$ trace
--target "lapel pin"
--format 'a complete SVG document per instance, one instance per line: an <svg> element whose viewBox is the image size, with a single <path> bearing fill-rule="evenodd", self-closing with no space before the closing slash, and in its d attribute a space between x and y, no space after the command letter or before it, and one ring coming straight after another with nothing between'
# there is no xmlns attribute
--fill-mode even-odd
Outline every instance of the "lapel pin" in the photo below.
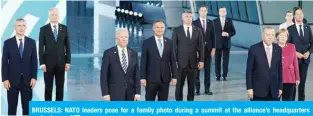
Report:
<svg viewBox="0 0 313 116"><path fill-rule="evenodd" d="M114 51L114 54L116 54L116 51Z"/></svg>

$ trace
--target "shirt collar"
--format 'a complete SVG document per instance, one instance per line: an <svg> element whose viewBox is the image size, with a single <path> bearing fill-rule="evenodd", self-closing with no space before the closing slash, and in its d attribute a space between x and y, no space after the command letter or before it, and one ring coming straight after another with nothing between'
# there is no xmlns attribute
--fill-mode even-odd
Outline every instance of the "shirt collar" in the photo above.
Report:
<svg viewBox="0 0 313 116"><path fill-rule="evenodd" d="M55 24L57 29L58 27L58 23L54 24L50 23L51 27L55 28L53 27Z"/></svg>
<svg viewBox="0 0 313 116"><path fill-rule="evenodd" d="M266 49L268 47L271 48L273 47L272 43L270 46L266 45L264 41L263 40L263 44Z"/></svg>
<svg viewBox="0 0 313 116"><path fill-rule="evenodd" d="M159 39L163 40L163 36L160 38L156 36L153 37L157 40Z"/></svg>
<svg viewBox="0 0 313 116"><path fill-rule="evenodd" d="M122 49L126 50L124 52L125 54L127 52L127 48L128 47L122 48L118 45L117 46L118 50L121 54L122 50Z"/></svg>
<svg viewBox="0 0 313 116"><path fill-rule="evenodd" d="M302 25L303 28L304 24L302 21L302 24L300 24L296 22L295 25L296 23L296 27L299 27L299 25Z"/></svg>
<svg viewBox="0 0 313 116"><path fill-rule="evenodd" d="M21 38L20 38L16 36L15 37L19 42L19 39L22 39L23 42L25 40L25 36Z"/></svg>
<svg viewBox="0 0 313 116"><path fill-rule="evenodd" d="M222 18L221 16L220 19L221 20L223 21L224 20L225 22L226 18L227 17Z"/></svg>
<svg viewBox="0 0 313 116"><path fill-rule="evenodd" d="M183 25L185 29L187 29L187 27L191 27L188 29L192 28L192 25L189 26L185 25L186 24Z"/></svg>
<svg viewBox="0 0 313 116"><path fill-rule="evenodd" d="M200 21L203 22L204 19L206 22L206 19L200 17Z"/></svg>

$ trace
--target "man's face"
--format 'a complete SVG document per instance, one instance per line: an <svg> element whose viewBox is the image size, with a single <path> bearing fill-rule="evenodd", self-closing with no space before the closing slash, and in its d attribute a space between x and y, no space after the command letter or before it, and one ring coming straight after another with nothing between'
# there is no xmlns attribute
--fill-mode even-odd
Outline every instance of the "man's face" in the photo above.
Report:
<svg viewBox="0 0 313 116"><path fill-rule="evenodd" d="M221 8L220 7L219 12L220 17L225 17L227 14L226 8Z"/></svg>
<svg viewBox="0 0 313 116"><path fill-rule="evenodd" d="M154 24L154 26L153 30L155 34L155 35L159 36L163 36L163 35L165 31L165 26L163 22L158 22Z"/></svg>
<svg viewBox="0 0 313 116"><path fill-rule="evenodd" d="M15 26L14 25L15 29L15 30L17 34L18 35L24 35L25 33L26 27L26 23L23 21L16 21Z"/></svg>
<svg viewBox="0 0 313 116"><path fill-rule="evenodd" d="M126 47L127 47L128 43L129 35L128 36L128 31L122 30L124 31L120 31L117 35L116 39L119 46Z"/></svg>
<svg viewBox="0 0 313 116"><path fill-rule="evenodd" d="M54 9L55 10L51 10L49 14L50 23L51 22L58 22L59 20L59 15L58 10Z"/></svg>
<svg viewBox="0 0 313 116"><path fill-rule="evenodd" d="M297 22L302 22L303 20L304 15L302 10L297 10L295 13L295 18Z"/></svg>
<svg viewBox="0 0 313 116"><path fill-rule="evenodd" d="M207 8L205 7L201 7L199 10L200 17L204 17L203 18L207 16Z"/></svg>
<svg viewBox="0 0 313 116"><path fill-rule="evenodd" d="M273 29L265 29L263 33L263 42L264 40L265 44L270 45L274 42L275 34L275 30Z"/></svg>
<svg viewBox="0 0 313 116"><path fill-rule="evenodd" d="M190 13L184 13L183 16L183 23L189 25L193 24L192 23L192 14Z"/></svg>

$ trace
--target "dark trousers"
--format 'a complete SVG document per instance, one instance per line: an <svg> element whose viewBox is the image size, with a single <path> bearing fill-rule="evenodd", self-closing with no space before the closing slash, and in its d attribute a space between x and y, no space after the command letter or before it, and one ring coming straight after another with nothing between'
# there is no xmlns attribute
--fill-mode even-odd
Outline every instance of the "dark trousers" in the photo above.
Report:
<svg viewBox="0 0 313 116"><path fill-rule="evenodd" d="M218 78L222 77L221 76L221 61L223 55L223 75L222 75L223 77L227 77L228 71L229 60L230 48L218 48L220 49L216 49L215 62L215 69L216 77Z"/></svg>
<svg viewBox="0 0 313 116"><path fill-rule="evenodd" d="M161 83L149 83L148 81L146 88L146 93L145 97L146 101L154 101L156 100L156 96L158 96L158 101L166 101L168 100L169 90L169 82L167 83L159 82Z"/></svg>
<svg viewBox="0 0 313 116"><path fill-rule="evenodd" d="M253 95L253 99L250 100L252 101L278 101L281 99L277 97L273 97L271 94L271 91L269 91L268 95L264 97L254 96Z"/></svg>
<svg viewBox="0 0 313 116"><path fill-rule="evenodd" d="M53 68L47 68L47 72L44 73L45 90L45 101L52 101L52 97L53 83L54 78L55 78L56 90L56 101L63 101L64 91L64 76L65 70L64 66L62 67L57 66Z"/></svg>
<svg viewBox="0 0 313 116"><path fill-rule="evenodd" d="M8 108L8 115L16 115L17 110L18 100L19 93L21 93L22 109L23 115L29 115L29 101L33 100L32 99L32 90L30 86L24 84L24 80L21 76L20 83L18 86L11 86L7 92Z"/></svg>
<svg viewBox="0 0 313 116"><path fill-rule="evenodd" d="M205 92L208 92L210 89L210 74L211 58L211 51L207 52L209 53L205 53L204 69L205 73L204 71L204 84ZM196 91L200 91L200 70L197 71L196 83L195 88L196 86Z"/></svg>
<svg viewBox="0 0 313 116"><path fill-rule="evenodd" d="M185 68L183 68L179 67L178 71L180 75L181 76L177 78L177 81L175 95L176 101L182 101L183 99L183 91L184 83L187 75L188 92L187 99L189 101L194 101L194 92L195 88L194 90L196 76L197 74L197 70L199 69L194 69L189 65Z"/></svg>
<svg viewBox="0 0 313 116"><path fill-rule="evenodd" d="M305 85L307 76L307 72L308 70L309 64L301 63L298 64L299 68L300 82L298 89L298 101L304 101L305 99ZM293 99L294 101L295 99L295 95ZM297 91L294 91L294 95L296 92Z"/></svg>
<svg viewBox="0 0 313 116"><path fill-rule="evenodd" d="M284 83L283 86L282 101L295 101L293 99L295 95L296 88L296 84L294 83Z"/></svg>

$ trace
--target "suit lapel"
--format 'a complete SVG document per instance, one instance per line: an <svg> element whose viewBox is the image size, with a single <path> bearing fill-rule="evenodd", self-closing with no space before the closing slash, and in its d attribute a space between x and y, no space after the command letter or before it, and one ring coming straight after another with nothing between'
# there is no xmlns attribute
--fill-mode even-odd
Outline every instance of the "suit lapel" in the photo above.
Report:
<svg viewBox="0 0 313 116"><path fill-rule="evenodd" d="M21 57L19 51L19 47L16 40L16 35L13 39L12 37L13 41L12 39L13 44L15 47L14 46L16 53L17 53L19 57Z"/></svg>
<svg viewBox="0 0 313 116"><path fill-rule="evenodd" d="M195 26L192 26L192 36L190 40L190 43L192 43L196 40L197 40L195 37L198 30L197 30Z"/></svg>
<svg viewBox="0 0 313 116"><path fill-rule="evenodd" d="M46 27L48 30L49 35L51 38L51 40L52 38L54 42L55 41L53 31L51 27L51 24L50 23L46 25L48 27Z"/></svg>
<svg viewBox="0 0 313 116"><path fill-rule="evenodd" d="M181 30L180 28L181 32L181 34L182 32L184 36L188 41L189 39L187 37L186 32L185 34L184 26L181 26Z"/></svg>
<svg viewBox="0 0 313 116"><path fill-rule="evenodd" d="M163 43L164 43L163 47L163 51L162 58L164 58L164 54L166 53L166 50L168 46L167 45L167 40L164 36L163 38Z"/></svg>
<svg viewBox="0 0 313 116"><path fill-rule="evenodd" d="M130 70L131 65L132 67L133 59L132 57L133 55L130 49L127 47L128 58L128 62L126 63L128 63L127 68L127 72L126 70L127 74Z"/></svg>
<svg viewBox="0 0 313 116"><path fill-rule="evenodd" d="M274 57L276 54L276 48L273 44L272 47L272 54L271 65L270 70L272 66L274 66L273 62L275 57Z"/></svg>
<svg viewBox="0 0 313 116"><path fill-rule="evenodd" d="M121 60L120 62L119 52L117 48L117 46L116 46L114 51L115 59L117 59L119 63L118 63L120 68L121 68L122 71L124 71L122 67Z"/></svg>
<svg viewBox="0 0 313 116"><path fill-rule="evenodd" d="M25 57L29 46L28 45L28 38L24 37L25 41L24 39L24 43L23 54L22 59L24 59L24 57Z"/></svg>
<svg viewBox="0 0 313 116"><path fill-rule="evenodd" d="M219 17L217 21L218 23L218 25L217 25L222 33L222 30L223 32L222 25Z"/></svg>
<svg viewBox="0 0 313 116"><path fill-rule="evenodd" d="M60 24L58 24L59 28L58 29L58 36L57 41L61 39L62 37L63 39L63 33L64 35L63 30L63 26Z"/></svg>
<svg viewBox="0 0 313 116"><path fill-rule="evenodd" d="M263 42L264 41L260 42L260 45L262 52L264 59L263 57L265 64L267 64L267 68L270 69L267 57L264 45L263 46ZM273 53L273 52L272 51L272 53Z"/></svg>

